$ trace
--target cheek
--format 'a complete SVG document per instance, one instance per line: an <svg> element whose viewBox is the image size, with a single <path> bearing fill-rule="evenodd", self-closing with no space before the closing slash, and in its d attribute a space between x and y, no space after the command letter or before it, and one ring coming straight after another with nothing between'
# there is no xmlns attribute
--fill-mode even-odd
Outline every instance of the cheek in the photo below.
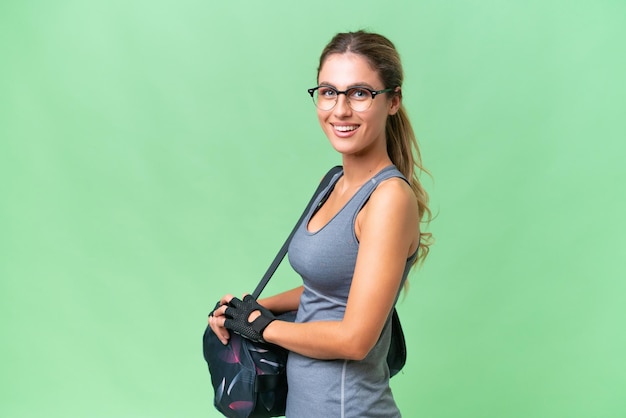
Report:
<svg viewBox="0 0 626 418"><path fill-rule="evenodd" d="M377 109L378 111L377 112L373 112L368 119L369 124L376 126L380 126L384 127L386 125L387 121L390 116L387 109L385 108L380 108L382 109Z"/></svg>
<svg viewBox="0 0 626 418"><path fill-rule="evenodd" d="M328 112L320 111L318 108L317 113L318 120L322 127L323 127L328 116Z"/></svg>

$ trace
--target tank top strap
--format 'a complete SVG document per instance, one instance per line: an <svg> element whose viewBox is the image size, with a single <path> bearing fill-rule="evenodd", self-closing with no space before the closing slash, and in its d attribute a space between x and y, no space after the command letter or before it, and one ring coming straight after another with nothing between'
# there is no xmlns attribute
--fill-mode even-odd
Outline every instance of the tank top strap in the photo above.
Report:
<svg viewBox="0 0 626 418"><path fill-rule="evenodd" d="M400 178L409 183L403 174L397 169L395 165L391 165L384 168L375 175L362 186L350 203L356 206L351 209L355 213L355 217L369 199L371 195L381 182L388 179L396 177Z"/></svg>
<svg viewBox="0 0 626 418"><path fill-rule="evenodd" d="M343 176L343 169L333 175L328 185L322 190L318 194L315 198L303 223L305 226L308 222L312 216L325 202L328 198L331 192L334 188L339 178Z"/></svg>

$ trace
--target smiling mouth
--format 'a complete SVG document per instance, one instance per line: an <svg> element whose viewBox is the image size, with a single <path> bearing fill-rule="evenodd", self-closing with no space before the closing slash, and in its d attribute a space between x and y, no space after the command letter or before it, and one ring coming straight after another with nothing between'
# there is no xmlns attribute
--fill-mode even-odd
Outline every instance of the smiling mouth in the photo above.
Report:
<svg viewBox="0 0 626 418"><path fill-rule="evenodd" d="M348 132L356 130L359 126L360 125L333 125L333 128L338 131L341 132Z"/></svg>

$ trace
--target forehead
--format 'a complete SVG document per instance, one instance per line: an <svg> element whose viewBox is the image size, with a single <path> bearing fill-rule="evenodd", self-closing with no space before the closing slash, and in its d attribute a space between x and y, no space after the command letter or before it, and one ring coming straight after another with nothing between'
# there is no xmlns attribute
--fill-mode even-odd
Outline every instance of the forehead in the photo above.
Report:
<svg viewBox="0 0 626 418"><path fill-rule="evenodd" d="M366 84L378 89L383 87L378 72L372 68L368 60L361 55L350 53L344 53L340 54L332 54L327 57L322 65L319 72L318 79L319 84L327 83L341 89L355 85Z"/></svg>

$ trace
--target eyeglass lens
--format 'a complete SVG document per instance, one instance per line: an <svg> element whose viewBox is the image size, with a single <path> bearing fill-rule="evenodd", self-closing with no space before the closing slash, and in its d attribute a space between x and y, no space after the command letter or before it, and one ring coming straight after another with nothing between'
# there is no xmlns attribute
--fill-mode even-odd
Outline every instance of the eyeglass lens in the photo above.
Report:
<svg viewBox="0 0 626 418"><path fill-rule="evenodd" d="M370 91L359 87L348 89L345 93L349 106L355 111L363 111L368 109L371 105L373 97ZM321 110L331 110L336 104L339 96L338 91L332 88L321 86L313 93L313 100L316 106Z"/></svg>

